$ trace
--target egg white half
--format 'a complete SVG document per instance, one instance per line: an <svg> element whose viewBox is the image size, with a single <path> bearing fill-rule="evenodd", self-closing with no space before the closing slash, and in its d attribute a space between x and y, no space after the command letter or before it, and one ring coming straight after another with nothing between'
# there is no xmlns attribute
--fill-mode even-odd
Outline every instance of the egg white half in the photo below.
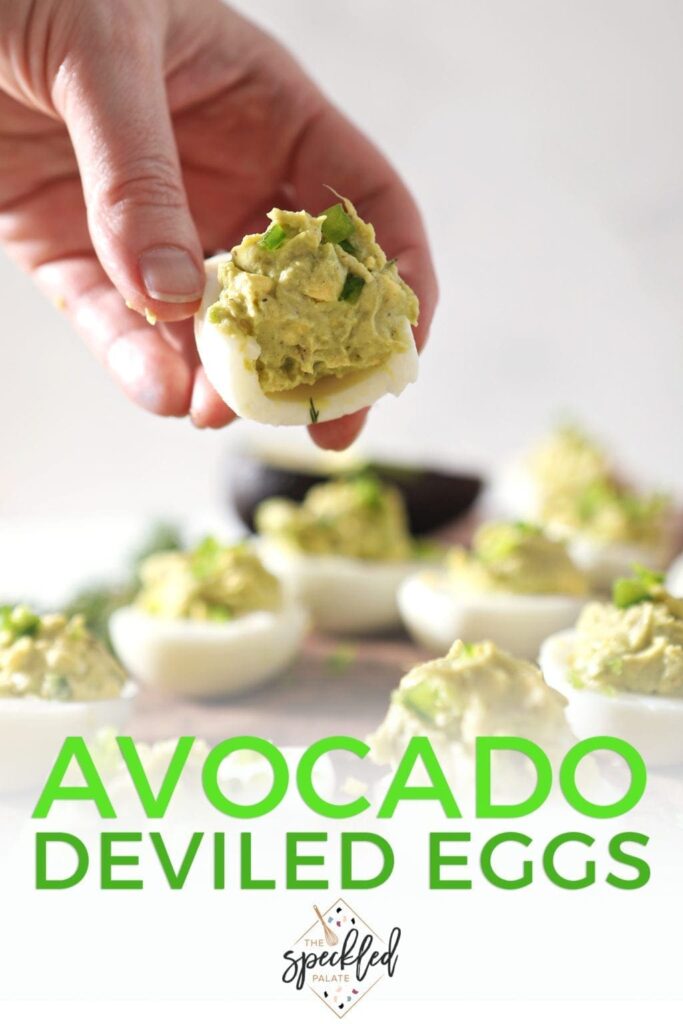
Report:
<svg viewBox="0 0 683 1024"><path fill-rule="evenodd" d="M535 660L540 643L550 634L575 622L586 599L562 595L536 595L501 593L463 595L454 593L445 572L423 572L410 577L399 590L398 601L402 619L408 631L418 643L437 655L445 655L457 638L470 643L488 639L517 657Z"/></svg>
<svg viewBox="0 0 683 1024"><path fill-rule="evenodd" d="M541 668L547 683L567 699L566 717L575 735L580 739L598 735L616 736L632 744L641 754L647 763L653 766L683 764L683 698L677 698L628 692L609 695L573 686L569 677L571 655L576 641L576 632L570 629L548 638L542 645L539 659Z"/></svg>
<svg viewBox="0 0 683 1024"><path fill-rule="evenodd" d="M74 735L92 738L103 727L112 727L119 731L129 718L139 688L134 683L127 682L118 698L100 701L76 702L48 700L36 697L9 698L0 700L0 794L23 792L44 784L65 738Z"/></svg>
<svg viewBox="0 0 683 1024"><path fill-rule="evenodd" d="M328 555L311 555L290 551L277 543L261 539L258 543L259 554L267 568L279 578L292 597L307 607L314 623L320 630L347 635L366 635L396 628L400 623L397 595L401 583L415 571L415 562L391 562L373 561Z"/></svg>
<svg viewBox="0 0 683 1024"><path fill-rule="evenodd" d="M667 577L667 586L670 592L677 597L683 597L683 554L674 561L669 570Z"/></svg>
<svg viewBox="0 0 683 1024"><path fill-rule="evenodd" d="M110 620L112 642L119 658L136 680L163 690L188 696L207 697L237 693L258 685L282 671L292 662L298 653L308 628L308 614L301 608L289 602L277 611L260 611L241 616L227 622L200 621L184 619L165 619L149 615L137 608L128 606L114 612Z"/></svg>
<svg viewBox="0 0 683 1024"><path fill-rule="evenodd" d="M217 274L218 266L230 258L230 254L220 254L205 261L207 280L201 306L195 317L195 337L199 355L209 380L226 404L240 417L265 424L278 425L309 425L312 421L311 400L317 412L316 423L332 420L369 406L388 393L398 396L408 384L417 380L419 360L410 324L406 318L402 328L406 345L405 350L392 355L382 366L337 380L326 379L313 385L300 387L291 392L267 393L262 390L255 365L261 351L256 340L225 324L221 326L211 323L206 316L208 308L219 298L221 288Z"/></svg>

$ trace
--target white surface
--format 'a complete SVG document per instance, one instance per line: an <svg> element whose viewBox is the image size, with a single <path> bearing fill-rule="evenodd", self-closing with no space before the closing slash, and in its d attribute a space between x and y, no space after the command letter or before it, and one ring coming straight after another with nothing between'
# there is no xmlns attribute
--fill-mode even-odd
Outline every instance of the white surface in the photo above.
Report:
<svg viewBox="0 0 683 1024"><path fill-rule="evenodd" d="M683 246L683 68L680 58L683 6L675 0L576 0L571 4L545 0L422 0L419 6L387 0L339 0L332 11L303 0L244 0L239 4L285 39L325 88L389 154L419 198L435 247L443 300L418 383L395 402L384 402L371 416L366 441L381 450L489 465L521 446L560 410L572 410L617 447L643 479L683 488L680 454L683 300L680 282ZM80 514L204 508L220 495L218 473L223 450L250 431L273 431L239 424L217 434L196 432L189 423L158 420L127 403L60 315L0 256L4 362L0 382L0 428L3 440L0 513Z"/></svg>

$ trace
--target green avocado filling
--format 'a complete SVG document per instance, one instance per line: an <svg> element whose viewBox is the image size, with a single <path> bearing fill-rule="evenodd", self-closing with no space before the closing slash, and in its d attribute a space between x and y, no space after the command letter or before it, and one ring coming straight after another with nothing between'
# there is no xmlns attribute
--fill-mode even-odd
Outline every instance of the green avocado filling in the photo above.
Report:
<svg viewBox="0 0 683 1024"><path fill-rule="evenodd" d="M581 596L588 592L587 580L573 563L563 543L549 538L539 527L527 523L486 523L475 534L471 551L458 546L449 553L447 560L451 585L458 592L503 592L523 594L561 594Z"/></svg>
<svg viewBox="0 0 683 1024"><path fill-rule="evenodd" d="M245 544L223 546L214 537L207 537L194 549L184 552L177 551L154 554L142 562L139 570L141 585L135 604L149 614L168 619L187 619L222 622L256 611L277 609L281 603L281 592L278 580L267 571L255 553Z"/></svg>
<svg viewBox="0 0 683 1024"><path fill-rule="evenodd" d="M126 677L122 668L107 650L86 628L82 616L67 617L61 614L38 615L26 606L2 606L0 610L0 698L32 697L58 701L92 701L112 699L120 696Z"/></svg>
<svg viewBox="0 0 683 1024"><path fill-rule="evenodd" d="M273 498L261 503L256 512L256 528L261 535L295 551L311 555L331 555L368 560L397 561L409 559L414 552L403 499L397 489L384 484L371 474L363 474L354 478L336 480L311 487L301 505L285 498Z"/></svg>
<svg viewBox="0 0 683 1024"><path fill-rule="evenodd" d="M683 696L683 599L674 598L665 588L663 575L637 565L632 578L617 579L613 587L612 603L592 603L584 609L577 623L577 638L570 665L570 679L574 685L607 693L618 691L675 696Z"/></svg>
<svg viewBox="0 0 683 1024"><path fill-rule="evenodd" d="M206 314L212 322L256 340L261 350L255 365L261 387L267 393L285 392L302 385L311 385L324 378L342 378L351 373L368 370L384 364L394 354L405 350L412 341L407 337L406 322L416 325L419 311L418 300L376 241L373 227L362 220L346 198L318 215L274 209L268 215L272 224L264 234L247 235L218 269L222 293Z"/></svg>
<svg viewBox="0 0 683 1024"><path fill-rule="evenodd" d="M416 666L402 680L393 694L387 718L370 740L373 758L381 763L394 763L412 736L426 733L448 744L457 744L471 754L478 735L512 735L526 737L551 746L565 733L564 699L547 686L538 668L529 662L514 658L488 641L467 645L458 639L445 657Z"/></svg>
<svg viewBox="0 0 683 1024"><path fill-rule="evenodd" d="M540 520L559 532L569 534L578 532L599 542L656 546L662 544L670 507L669 497L658 493L641 494L617 479L605 452L575 426L563 426L541 443L528 459L528 467L538 489Z"/></svg>

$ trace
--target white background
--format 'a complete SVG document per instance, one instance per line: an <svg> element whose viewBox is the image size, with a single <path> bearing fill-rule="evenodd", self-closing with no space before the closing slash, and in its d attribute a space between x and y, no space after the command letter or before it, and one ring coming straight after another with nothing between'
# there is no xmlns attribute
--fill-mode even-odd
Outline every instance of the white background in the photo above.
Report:
<svg viewBox="0 0 683 1024"><path fill-rule="evenodd" d="M434 243L443 297L419 383L398 402L389 398L372 414L366 445L401 454L490 467L548 424L557 412L573 411L608 439L643 479L683 490L683 468L679 447L683 369L681 267L683 252L683 5L677 0L463 0L337 0L334 5L304 0L242 0L241 5L289 44L328 92L390 154L419 199ZM160 421L126 403L62 317L0 256L0 304L4 313L0 413L2 440L0 516L200 510L217 501L223 451L246 437L245 424L214 434L197 432L186 422Z"/></svg>

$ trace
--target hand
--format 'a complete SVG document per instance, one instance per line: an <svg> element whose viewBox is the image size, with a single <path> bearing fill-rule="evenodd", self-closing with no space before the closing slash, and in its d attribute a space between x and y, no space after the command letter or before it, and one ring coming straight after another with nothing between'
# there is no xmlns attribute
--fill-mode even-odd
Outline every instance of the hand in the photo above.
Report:
<svg viewBox="0 0 683 1024"><path fill-rule="evenodd" d="M364 218L376 224L379 240L422 301L418 346L424 342L436 300L436 284L422 222L409 192L374 146L324 98L287 52L272 39L217 0L53 0L13 0L0 6L0 237L11 255L70 317L89 345L133 401L162 416L190 416L198 427L222 427L234 418L206 379L196 354L191 319L203 291L203 255L235 245L247 231L263 230L264 214L274 205L318 211L330 203L325 183L351 198ZM365 416L363 412L309 429L321 447L344 448L360 433ZM155 327L140 318L146 311Z"/></svg>

